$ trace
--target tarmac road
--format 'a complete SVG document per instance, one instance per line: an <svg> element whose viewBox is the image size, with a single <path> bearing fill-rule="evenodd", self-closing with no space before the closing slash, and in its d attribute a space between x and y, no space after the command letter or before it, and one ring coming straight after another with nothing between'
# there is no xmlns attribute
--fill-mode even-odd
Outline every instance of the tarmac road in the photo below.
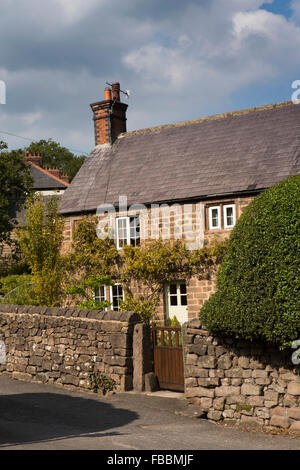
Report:
<svg viewBox="0 0 300 470"><path fill-rule="evenodd" d="M145 394L125 393L112 395L106 398L89 392L70 391L59 387L21 382L2 375L0 379L0 450L163 450L284 450L300 450L300 437L271 435L260 432L246 432L217 425L202 419L195 419L184 415L188 410L187 401L181 398L171 398Z"/></svg>

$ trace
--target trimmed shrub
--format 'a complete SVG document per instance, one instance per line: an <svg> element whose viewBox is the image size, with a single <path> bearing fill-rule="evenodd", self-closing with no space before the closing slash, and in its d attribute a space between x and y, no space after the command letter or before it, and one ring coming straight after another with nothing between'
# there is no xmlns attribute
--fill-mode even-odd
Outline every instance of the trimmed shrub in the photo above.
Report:
<svg viewBox="0 0 300 470"><path fill-rule="evenodd" d="M300 297L299 262L300 174L278 184L260 194L245 210L232 232L224 259L218 273L217 282L217 292L205 303L200 312L200 320L215 334L227 335L252 341L256 339L277 343L281 349L289 346L292 341L300 338Z"/></svg>

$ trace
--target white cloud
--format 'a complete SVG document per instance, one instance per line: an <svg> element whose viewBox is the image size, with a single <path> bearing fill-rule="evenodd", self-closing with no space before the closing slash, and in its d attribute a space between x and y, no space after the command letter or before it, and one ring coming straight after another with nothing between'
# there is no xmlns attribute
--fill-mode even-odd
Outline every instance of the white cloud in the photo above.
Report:
<svg viewBox="0 0 300 470"><path fill-rule="evenodd" d="M197 83L209 102L224 98L242 88L256 83L262 80L274 80L288 73L296 72L300 64L299 50L300 46L300 28L283 16L253 8L253 2L241 2L226 0L226 10L220 10L225 4L223 0L216 0L209 11L194 7L190 9L182 19L182 25L177 29L181 32L177 37L173 36L170 45L163 46L158 43L152 43L130 51L123 58L124 64L140 76L147 89L153 89L156 93L175 93L183 100L188 87L194 91ZM256 6L260 6L263 2L256 1ZM205 35L208 25L210 32ZM195 92L192 97L195 101ZM240 9L245 5L245 10ZM203 101L203 97L197 99Z"/></svg>
<svg viewBox="0 0 300 470"><path fill-rule="evenodd" d="M36 123L40 121L42 118L42 113L39 111L35 112L31 112L21 115L20 117L24 122L27 126L31 126Z"/></svg>
<svg viewBox="0 0 300 470"><path fill-rule="evenodd" d="M49 0L42 2L38 0L1 0L0 33L0 79L5 81L7 86L7 105L0 105L0 129L35 138L53 138L68 146L88 151L93 145L93 122L89 103L102 99L106 81L120 81L123 89L129 88L132 93L128 103L128 130L198 117L212 113L235 109L239 106L239 97L243 96L243 106L252 106L253 90L260 86L264 88L266 96L274 81L280 80L282 90L289 89L291 81L297 78L300 62L300 0L292 2L294 14L291 19L261 9L263 4L273 2L262 0L146 0ZM20 146L27 143L9 138L11 145Z"/></svg>
<svg viewBox="0 0 300 470"><path fill-rule="evenodd" d="M300 1L298 0L292 0L291 3L291 8L293 12L293 19L296 21L300 22Z"/></svg>
<svg viewBox="0 0 300 470"><path fill-rule="evenodd" d="M71 23L76 22L83 19L83 17L88 15L96 6L103 4L106 0L55 0L61 8L66 21Z"/></svg>
<svg viewBox="0 0 300 470"><path fill-rule="evenodd" d="M182 50L184 49L180 41L175 49L170 49L157 44L150 44L143 47L130 53L124 57L124 63L135 70L138 73L142 74L144 78L157 83L161 81L169 83L172 88L181 88L187 75L192 71L192 64L189 65L188 60L183 58Z"/></svg>

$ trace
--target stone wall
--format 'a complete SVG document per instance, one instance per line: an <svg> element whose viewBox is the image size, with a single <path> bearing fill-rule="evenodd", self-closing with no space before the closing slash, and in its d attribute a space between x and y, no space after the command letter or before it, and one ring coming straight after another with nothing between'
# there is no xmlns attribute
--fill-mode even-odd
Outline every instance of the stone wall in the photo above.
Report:
<svg viewBox="0 0 300 470"><path fill-rule="evenodd" d="M293 365L291 360L292 350L281 352L272 345L261 345L234 340L230 338L222 339L210 336L207 330L201 326L199 320L193 320L183 325L183 340L185 384L185 396L198 405L207 413L207 419L224 422L274 426L293 430L300 431L300 366Z"/></svg>
<svg viewBox="0 0 300 470"><path fill-rule="evenodd" d="M13 378L34 382L64 385L78 387L86 389L90 388L89 371L101 373L115 380L119 391L125 391L133 389L133 373L136 368L135 376L144 369L139 366L140 357L134 358L133 348L134 342L139 344L143 339L134 339L134 334L138 335L140 330L135 333L135 327L140 321L138 314L123 312L103 312L91 310L87 310L6 305L0 305L0 341L4 341L6 350L6 363L0 366L0 373L10 374Z"/></svg>

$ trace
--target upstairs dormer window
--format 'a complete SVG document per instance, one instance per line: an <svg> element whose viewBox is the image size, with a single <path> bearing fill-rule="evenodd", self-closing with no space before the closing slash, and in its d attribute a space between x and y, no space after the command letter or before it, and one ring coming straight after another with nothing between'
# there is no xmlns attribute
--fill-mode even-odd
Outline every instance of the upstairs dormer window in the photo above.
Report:
<svg viewBox="0 0 300 470"><path fill-rule="evenodd" d="M235 224L236 219L235 210L235 205L233 204L229 204L231 205L224 205L223 207L224 227L225 228L233 228Z"/></svg>
<svg viewBox="0 0 300 470"><path fill-rule="evenodd" d="M210 230L215 229L220 229L221 227L221 215L220 206L216 206L214 207L210 207L209 210L209 228Z"/></svg>
<svg viewBox="0 0 300 470"><path fill-rule="evenodd" d="M236 209L235 204L221 204L217 206L212 206L208 208L208 230L215 230L228 229L233 228L236 222Z"/></svg>
<svg viewBox="0 0 300 470"><path fill-rule="evenodd" d="M121 249L123 247L127 245L136 246L140 245L140 219L138 215L133 217L120 217L116 219L116 239L117 249Z"/></svg>

